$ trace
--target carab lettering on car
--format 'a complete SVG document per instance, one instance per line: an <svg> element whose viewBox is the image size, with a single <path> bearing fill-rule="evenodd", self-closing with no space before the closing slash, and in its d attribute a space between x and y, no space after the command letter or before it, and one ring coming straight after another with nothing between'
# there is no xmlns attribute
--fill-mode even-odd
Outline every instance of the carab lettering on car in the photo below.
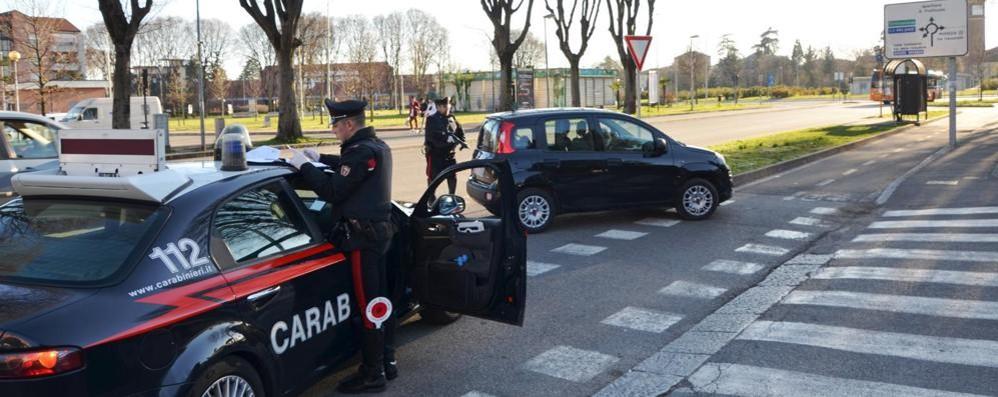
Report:
<svg viewBox="0 0 998 397"><path fill-rule="evenodd" d="M278 355L283 354L288 348L293 348L298 344L306 341L314 336L324 332L331 326L341 324L349 318L351 309L350 308L349 294L343 293L337 296L335 311L332 301L326 300L321 308L317 306L309 308L302 313L294 314L290 320L291 325L284 321L277 321L271 328L270 336L273 350ZM304 323L301 317L305 318Z"/></svg>

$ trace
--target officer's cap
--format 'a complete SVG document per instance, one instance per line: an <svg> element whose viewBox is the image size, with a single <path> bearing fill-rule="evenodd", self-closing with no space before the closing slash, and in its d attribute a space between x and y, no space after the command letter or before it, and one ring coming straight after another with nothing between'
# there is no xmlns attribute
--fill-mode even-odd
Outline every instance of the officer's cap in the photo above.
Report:
<svg viewBox="0 0 998 397"><path fill-rule="evenodd" d="M449 104L450 102L450 98L448 97L443 97L441 98L435 99L434 101L437 106L445 106Z"/></svg>
<svg viewBox="0 0 998 397"><path fill-rule="evenodd" d="M330 120L334 123L338 120L355 116L362 115L367 104L367 101L353 100L349 100L336 102L327 98L324 102L330 113Z"/></svg>

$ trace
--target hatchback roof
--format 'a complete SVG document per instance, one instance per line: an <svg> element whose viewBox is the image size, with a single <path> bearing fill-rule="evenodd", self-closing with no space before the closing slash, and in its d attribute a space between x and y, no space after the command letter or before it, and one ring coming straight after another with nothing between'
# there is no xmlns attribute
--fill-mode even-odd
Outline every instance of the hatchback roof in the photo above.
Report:
<svg viewBox="0 0 998 397"><path fill-rule="evenodd" d="M547 108L520 110L514 111L499 112L487 115L487 118L511 118L520 117L539 116L564 113L578 113L583 112L606 113L618 113L609 110L596 108L572 107L568 107L564 108Z"/></svg>

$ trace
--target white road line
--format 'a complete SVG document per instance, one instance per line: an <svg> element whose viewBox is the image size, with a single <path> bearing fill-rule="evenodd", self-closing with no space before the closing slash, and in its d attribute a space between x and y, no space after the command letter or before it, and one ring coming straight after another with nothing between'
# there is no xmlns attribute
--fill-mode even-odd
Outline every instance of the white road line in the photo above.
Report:
<svg viewBox="0 0 998 397"><path fill-rule="evenodd" d="M924 315L940 317L992 320L998 320L998 302L949 299L914 296L863 293L843 291L821 291L800 290L789 293L780 304L811 305L837 307Z"/></svg>
<svg viewBox="0 0 998 397"><path fill-rule="evenodd" d="M847 176L852 174L858 171L858 169L850 169L842 173L843 176Z"/></svg>
<svg viewBox="0 0 998 397"><path fill-rule="evenodd" d="M648 233L632 231L619 230L615 229L612 229L605 232L595 235L595 237L611 239L620 240L634 240L646 236Z"/></svg>
<svg viewBox="0 0 998 397"><path fill-rule="evenodd" d="M682 320L683 316L675 314L629 306L601 321L602 324L622 327L647 332L659 333L663 332L676 323Z"/></svg>
<svg viewBox="0 0 998 397"><path fill-rule="evenodd" d="M560 267L560 265L531 261L527 260L527 275L533 277L542 274Z"/></svg>
<svg viewBox="0 0 998 397"><path fill-rule="evenodd" d="M780 256L788 253L790 250L781 247L758 244L747 244L741 247L740 247L735 250L737 252L752 253L773 256Z"/></svg>
<svg viewBox="0 0 998 397"><path fill-rule="evenodd" d="M796 196L786 196L782 198L784 199L782 200L787 201L791 201L796 199Z"/></svg>
<svg viewBox="0 0 998 397"><path fill-rule="evenodd" d="M776 229L770 231L765 234L765 236L773 238L793 240L804 241L809 240L813 234L809 233L790 230Z"/></svg>
<svg viewBox="0 0 998 397"><path fill-rule="evenodd" d="M663 218L647 218L635 222L636 224L648 226L663 227L670 227L680 223L680 221L678 220Z"/></svg>
<svg viewBox="0 0 998 397"><path fill-rule="evenodd" d="M926 242L945 242L949 243L962 242L985 243L994 243L998 242L998 234L988 233L981 233L977 234L973 233L894 233L892 234L863 234L858 236L851 241L856 242L878 242L901 241Z"/></svg>
<svg viewBox="0 0 998 397"><path fill-rule="evenodd" d="M957 180L934 180L932 181L928 181L927 180L926 185L943 185L954 186L958 185L959 181Z"/></svg>
<svg viewBox="0 0 998 397"><path fill-rule="evenodd" d="M827 179L817 184L816 186L823 187L835 182L835 179Z"/></svg>
<svg viewBox="0 0 998 397"><path fill-rule="evenodd" d="M899 217L920 216L943 215L970 215L993 214L998 214L998 207L968 207L964 208L944 208L913 210L897 210L887 211L881 216L886 217Z"/></svg>
<svg viewBox="0 0 998 397"><path fill-rule="evenodd" d="M990 367L998 367L998 342L994 341L897 333L805 323L758 321L749 326L737 339L777 342L813 346L866 354L874 354L945 363Z"/></svg>
<svg viewBox="0 0 998 397"><path fill-rule="evenodd" d="M590 256L606 250L606 247L578 244L570 243L558 248L551 250L551 252L582 256Z"/></svg>
<svg viewBox="0 0 998 397"><path fill-rule="evenodd" d="M899 153L905 151L905 148L897 148L892 151L894 153Z"/></svg>
<svg viewBox="0 0 998 397"><path fill-rule="evenodd" d="M726 201L719 204L721 206L726 206L735 203L736 201L732 199L730 199Z"/></svg>
<svg viewBox="0 0 998 397"><path fill-rule="evenodd" d="M495 397L494 395L477 391L471 391L461 396L462 397Z"/></svg>
<svg viewBox="0 0 998 397"><path fill-rule="evenodd" d="M694 283L680 280L672 283L658 291L659 294L683 297L698 298L713 299L727 291L726 289L709 285Z"/></svg>
<svg viewBox="0 0 998 397"><path fill-rule="evenodd" d="M992 287L998 287L998 273L993 273L958 271L923 269L875 267L855 266L853 267L825 267L812 275L812 279L844 279L875 280L916 283L932 283Z"/></svg>
<svg viewBox="0 0 998 397"><path fill-rule="evenodd" d="M877 158L881 158L881 159L889 157L890 154L882 154Z"/></svg>
<svg viewBox="0 0 998 397"><path fill-rule="evenodd" d="M810 213L820 215L833 215L838 213L838 209L834 208L824 207L816 207L811 210Z"/></svg>
<svg viewBox="0 0 998 397"><path fill-rule="evenodd" d="M962 179L972 180L976 180L983 179L983 178L976 176L967 176Z"/></svg>
<svg viewBox="0 0 998 397"><path fill-rule="evenodd" d="M757 397L782 396L834 396L839 397L872 396L943 397L967 397L975 395L927 389L902 385L862 380L839 378L794 371L727 363L707 363L687 379L693 386L693 392L700 393Z"/></svg>
<svg viewBox="0 0 998 397"><path fill-rule="evenodd" d="M761 264L748 262L734 261L735 260L718 259L702 267L702 270L727 273L731 274L748 275L753 274L763 269L765 266Z"/></svg>
<svg viewBox="0 0 998 397"><path fill-rule="evenodd" d="M608 368L620 359L616 357L597 352L584 350L566 346L557 346L531 359L523 365L524 369L575 382L583 382L591 379Z"/></svg>
<svg viewBox="0 0 998 397"><path fill-rule="evenodd" d="M998 227L998 219L967 219L963 220L919 220L897 221L880 221L874 222L868 227L874 229L911 228L940 228L944 227L965 228L985 228Z"/></svg>
<svg viewBox="0 0 998 397"><path fill-rule="evenodd" d="M961 261L974 262L998 262L998 252L984 251L928 250L916 249L874 248L876 249L856 250L838 250L835 254L835 258L862 259L876 258L899 259L936 260Z"/></svg>
<svg viewBox="0 0 998 397"><path fill-rule="evenodd" d="M822 222L820 219L808 217L798 217L788 222L791 224L807 226L822 226Z"/></svg>
<svg viewBox="0 0 998 397"><path fill-rule="evenodd" d="M863 166L869 166L877 162L877 160L870 160L860 164Z"/></svg>

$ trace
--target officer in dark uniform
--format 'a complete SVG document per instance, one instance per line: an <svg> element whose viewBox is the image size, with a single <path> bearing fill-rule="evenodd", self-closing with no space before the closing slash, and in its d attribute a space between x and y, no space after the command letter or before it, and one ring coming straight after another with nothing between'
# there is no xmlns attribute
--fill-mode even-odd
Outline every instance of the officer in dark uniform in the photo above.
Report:
<svg viewBox="0 0 998 397"><path fill-rule="evenodd" d="M435 100L438 111L426 119L426 132L424 138L424 144L426 155L428 184L444 169L456 163L455 152L456 147L465 141L464 130L451 113L449 97ZM455 194L457 176L452 174L447 180L450 195Z"/></svg>
<svg viewBox="0 0 998 397"><path fill-rule="evenodd" d="M391 220L391 194L392 158L390 148L377 137L373 128L365 125L364 109L367 104L362 101L333 102L326 98L325 103L330 112L331 130L341 142L340 155L320 155L313 150L295 151L291 162L300 172L304 180L320 198L332 204L335 227L329 233L330 242L338 249L348 253L351 261L357 307L363 322L361 351L362 362L357 374L345 379L337 389L345 393L376 392L386 389L386 380L397 377L393 347L395 315L389 315L388 320L378 326L366 315L368 303L379 298L390 299L385 257L392 236L396 229ZM327 172L308 161L319 161L330 168Z"/></svg>

